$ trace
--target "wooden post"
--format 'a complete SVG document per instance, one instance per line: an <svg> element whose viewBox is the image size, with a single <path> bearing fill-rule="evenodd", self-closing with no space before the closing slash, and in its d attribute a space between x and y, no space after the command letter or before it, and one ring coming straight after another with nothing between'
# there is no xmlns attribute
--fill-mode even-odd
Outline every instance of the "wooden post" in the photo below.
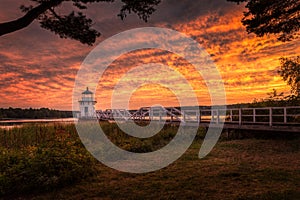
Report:
<svg viewBox="0 0 300 200"><path fill-rule="evenodd" d="M269 126L272 126L272 108L269 108Z"/></svg>
<svg viewBox="0 0 300 200"><path fill-rule="evenodd" d="M239 108L239 125L243 124L242 123L242 110L243 109Z"/></svg>
<svg viewBox="0 0 300 200"><path fill-rule="evenodd" d="M256 109L254 107L253 112L253 123L256 123Z"/></svg>
<svg viewBox="0 0 300 200"><path fill-rule="evenodd" d="M230 122L234 121L233 120L233 112L231 108L230 113Z"/></svg>
<svg viewBox="0 0 300 200"><path fill-rule="evenodd" d="M284 111L284 122L286 125L287 121L287 110L285 106Z"/></svg>
<svg viewBox="0 0 300 200"><path fill-rule="evenodd" d="M161 110L159 110L159 122L161 122L162 121Z"/></svg>
<svg viewBox="0 0 300 200"><path fill-rule="evenodd" d="M199 112L199 123L201 123L201 116L202 118L201 113L201 109Z"/></svg>

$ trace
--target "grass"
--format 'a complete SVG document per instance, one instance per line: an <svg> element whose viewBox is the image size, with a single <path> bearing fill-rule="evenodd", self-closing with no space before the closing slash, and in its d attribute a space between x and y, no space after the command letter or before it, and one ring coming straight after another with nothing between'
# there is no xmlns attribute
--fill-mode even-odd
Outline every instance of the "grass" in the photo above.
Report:
<svg viewBox="0 0 300 200"><path fill-rule="evenodd" d="M76 134L74 126L68 125L64 126L56 124L52 126L38 125L27 125L21 128L17 128L10 130L1 130L0 135L3 140L0 149L0 195L5 196L30 193L33 191L40 192L50 191L57 188L72 184L77 181L96 173L95 166L96 161L84 148Z"/></svg>
<svg viewBox="0 0 300 200"><path fill-rule="evenodd" d="M244 200L253 199L257 200L274 199L300 199L300 139L263 139L221 140L207 157L201 160L197 158L203 135L203 131L199 130L197 138L185 154L179 159L167 167L154 172L143 174L134 174L119 172L105 166L98 162L90 162L88 166L79 162L61 173L64 173L81 164L88 171L92 164L96 172L85 176L77 173L78 181L70 181L56 187L51 187L46 190L37 190L33 187L28 189L24 192L16 190L12 193L2 196L5 199L105 199L229 199ZM26 146L39 146L46 143L49 150L54 148L48 145L49 141L53 141L54 136L68 134L69 142L77 138L73 135L74 125L56 125L56 127L47 128L47 134L40 138L39 134L44 134L44 130L37 132L44 127L37 126L30 131L32 138L24 141L16 138L24 136L20 133L29 127L19 130L5 131L14 142L3 143L1 148L17 152L23 152ZM109 138L115 143L128 150L140 152L145 152L159 148L164 145L174 137L174 127L165 127L163 132L149 139L138 140L125 135L113 125L102 124ZM51 155L42 160L47 163L46 159L53 159ZM63 149L67 142L57 146ZM81 145L76 144L76 148L83 150ZM59 143L66 140L54 140ZM77 174L69 174L71 178ZM0 135L3 139L3 129Z"/></svg>

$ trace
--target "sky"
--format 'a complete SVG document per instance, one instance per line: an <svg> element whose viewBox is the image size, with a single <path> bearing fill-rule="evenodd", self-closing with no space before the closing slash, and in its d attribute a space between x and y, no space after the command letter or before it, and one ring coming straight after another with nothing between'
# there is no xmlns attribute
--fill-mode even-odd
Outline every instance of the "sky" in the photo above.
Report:
<svg viewBox="0 0 300 200"><path fill-rule="evenodd" d="M90 5L86 13L94 22L93 27L101 33L94 46L83 45L77 41L68 39L62 39L50 32L41 28L36 21L25 29L9 34L0 37L0 107L38 108L43 107L64 110L72 110L72 97L76 77L85 59L92 50L103 42L116 34L136 28L149 27L155 27L168 28L182 33L198 42L208 54L222 77L226 94L226 100L227 104L251 102L255 99L265 98L274 89L289 95L289 88L277 72L280 65L279 58L283 56L289 57L297 55L300 50L300 39L284 43L277 41L276 36L267 36L259 38L252 34L247 33L241 22L245 9L243 4L239 5L221 0L163 0L157 8L156 12L151 15L150 20L146 23L138 19L137 15L131 14L122 22L117 16L122 4L118 1L114 3L101 3ZM96 109L106 109L111 107L111 101L114 88L126 73L138 66L151 63L159 63L167 66L183 75L192 87L200 105L211 105L211 99L205 81L190 63L174 53L156 49L144 49L139 51L129 52L119 57L110 65L96 84L95 97L97 101ZM178 96L170 88L157 84L151 83L142 85L131 92L132 94L129 100L129 108L136 108L158 104L165 106L178 106ZM27 0L1 0L0 5L0 22L10 21L23 15L19 8L23 4L27 5L31 2ZM176 86L178 91L184 90L176 78L169 77L155 68L144 67L134 73L139 77L151 75L159 82L166 81ZM64 13L70 10L69 4L60 7L59 12ZM138 39L129 37L125 41L130 44ZM131 88L125 86L121 89L126 90ZM83 92L86 86L81 86ZM149 38L150 42L156 38ZM128 81L135 81L134 77Z"/></svg>

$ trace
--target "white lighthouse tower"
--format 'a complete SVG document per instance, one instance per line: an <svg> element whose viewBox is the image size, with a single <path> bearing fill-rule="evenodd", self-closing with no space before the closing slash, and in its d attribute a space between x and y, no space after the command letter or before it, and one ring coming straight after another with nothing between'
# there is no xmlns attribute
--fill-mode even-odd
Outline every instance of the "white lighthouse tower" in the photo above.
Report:
<svg viewBox="0 0 300 200"><path fill-rule="evenodd" d="M96 116L95 113L95 109L94 105L98 102L95 101L93 93L90 91L89 90L87 86L87 89L83 92L82 93L82 98L83 99L79 100L80 114L80 118L94 118Z"/></svg>

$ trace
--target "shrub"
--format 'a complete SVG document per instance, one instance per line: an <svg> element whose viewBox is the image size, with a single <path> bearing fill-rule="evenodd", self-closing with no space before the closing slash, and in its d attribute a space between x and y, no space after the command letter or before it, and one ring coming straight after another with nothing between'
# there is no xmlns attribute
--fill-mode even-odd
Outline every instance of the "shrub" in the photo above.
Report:
<svg viewBox="0 0 300 200"><path fill-rule="evenodd" d="M55 138L36 146L29 146L18 149L8 149L4 148L0 149L0 163L1 167L0 172L0 194L3 195L14 193L25 193L31 191L47 191L70 184L92 175L96 172L94 159L84 148L78 138L67 136L56 136Z"/></svg>

